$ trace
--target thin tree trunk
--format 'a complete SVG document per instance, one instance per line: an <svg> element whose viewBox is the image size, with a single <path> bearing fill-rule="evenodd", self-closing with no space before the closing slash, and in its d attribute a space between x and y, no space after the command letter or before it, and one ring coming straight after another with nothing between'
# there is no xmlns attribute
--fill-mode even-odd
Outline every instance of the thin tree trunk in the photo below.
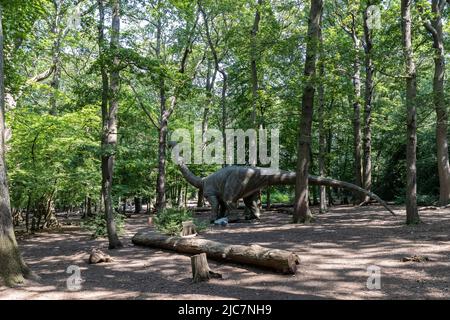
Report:
<svg viewBox="0 0 450 320"><path fill-rule="evenodd" d="M413 55L412 40L412 27L411 6L412 0L401 0L401 12L402 34L403 48L406 65L406 97L407 119L406 160L407 172L406 195L406 213L407 215L406 224L415 224L420 222L417 207L417 188L416 165L417 134L416 99L417 88L416 75L416 69Z"/></svg>
<svg viewBox="0 0 450 320"><path fill-rule="evenodd" d="M158 135L158 170L156 191L157 193L156 203L155 205L157 212L160 212L166 208L166 174L165 170L166 160L166 150L167 136L168 124L167 119L163 118L160 122L159 130ZM161 114L165 114L165 98L161 97Z"/></svg>
<svg viewBox="0 0 450 320"><path fill-rule="evenodd" d="M163 76L161 76L159 82L159 88L160 110L159 119L158 142L158 169L156 189L156 201L155 206L156 212L162 212L166 207L166 174L165 170L166 162L166 147L167 139L168 121L166 117L166 110L167 112L166 101L165 82ZM161 60L162 27L161 18L158 18L156 32L157 32L156 37L157 38L156 51L157 58Z"/></svg>
<svg viewBox="0 0 450 320"><path fill-rule="evenodd" d="M354 149L354 181L357 186L362 186L361 157L361 123L360 119L361 107L360 103L361 97L360 61L359 56L360 42L356 34L356 32L353 28L353 35L352 35L355 52L355 59L353 63L353 80L352 78L353 86L353 103L352 101L354 111L353 120L353 127L354 139L353 143ZM354 192L354 201L359 200L364 201L363 195Z"/></svg>
<svg viewBox="0 0 450 320"><path fill-rule="evenodd" d="M61 5L58 0L53 0L53 3L55 11L55 16L52 27L52 33L54 37L52 51L53 74L51 83L50 84L52 88L52 92L50 96L50 115L57 115L57 108L58 92L60 87L61 67L61 61L60 57L61 53L61 42L62 32L60 27L61 11Z"/></svg>
<svg viewBox="0 0 450 320"><path fill-rule="evenodd" d="M433 20L425 22L425 27L431 35L433 40L433 47L435 52L434 56L434 60L433 97L433 102L435 107L436 117L436 132L437 160L440 190L439 203L442 206L448 205L450 198L450 173L447 132L448 128L448 113L445 101L444 80L445 82L445 65L444 40L442 14L446 4L446 0L432 0L432 6Z"/></svg>
<svg viewBox="0 0 450 320"><path fill-rule="evenodd" d="M318 156L319 176L325 177L326 173L325 168L326 144L325 127L324 129L325 105L324 80L325 70L324 65L323 46L323 42L322 33L320 29L319 39L320 43L319 42L320 47L319 52L320 52L319 71L318 97L319 101L318 108L318 115L319 137L319 152ZM326 194L326 186L319 186L319 196L320 200L319 207L319 212L323 213L327 211Z"/></svg>
<svg viewBox="0 0 450 320"><path fill-rule="evenodd" d="M252 111L251 118L253 126L256 128L257 124L257 117L256 112L258 100L258 86L257 63L257 56L258 52L257 43L257 34L259 30L259 24L261 16L260 13L260 8L263 2L262 0L257 0L257 7L251 32L251 49L250 47L251 53L251 70L252 92Z"/></svg>
<svg viewBox="0 0 450 320"><path fill-rule="evenodd" d="M323 4L323 0L311 0L308 29L305 66L304 72L306 83L303 91L300 126L299 130L296 184L296 193L294 205L293 220L294 223L310 221L311 216L308 201L308 181L310 158L312 121L315 89L314 82L316 71L316 59L319 40L320 26Z"/></svg>
<svg viewBox="0 0 450 320"><path fill-rule="evenodd" d="M113 0L112 5L111 49L114 54L112 66L112 70L110 74L110 92L109 110L102 110L102 114L107 117L102 121L104 125L102 137L102 191L104 200L105 214L109 244L110 249L119 248L123 246L118 237L114 217L114 211L112 203L112 182L114 165L115 151L117 144L117 122L119 83L119 73L117 69L119 64L119 59L116 52L119 48L120 18L120 0ZM103 46L104 36L103 32L104 18L104 9L102 0L98 0L100 16L99 29L99 43L100 55L104 56ZM100 67L105 68L104 61ZM106 94L103 92L102 97Z"/></svg>
<svg viewBox="0 0 450 320"><path fill-rule="evenodd" d="M364 109L364 120L363 143L363 187L367 190L371 191L372 179L371 147L371 118L373 95L374 86L373 79L374 67L371 55L372 53L372 35L368 25L367 8L371 5L371 1L368 0L366 9L363 16L364 23L363 25L364 31L365 69L365 89L364 98L365 102ZM364 203L370 200L366 195L364 198Z"/></svg>
<svg viewBox="0 0 450 320"><path fill-rule="evenodd" d="M208 19L206 13L203 9L200 0L199 3L199 8L203 16L204 20L205 27L205 31L210 49L214 59L215 69L221 74L223 83L222 82L221 103L220 102L222 114L221 124L223 143L223 151L225 154L226 146L226 138L225 134L227 119L226 99L227 85L227 80L228 76L225 70L220 67L220 61L218 57L216 49L214 45L211 37L209 24Z"/></svg>
<svg viewBox="0 0 450 320"><path fill-rule="evenodd" d="M87 198L87 202L86 207L87 205L86 212L86 213L88 217L92 216L92 204L91 197L88 196Z"/></svg>
<svg viewBox="0 0 450 320"><path fill-rule="evenodd" d="M138 214L141 212L142 208L142 201L141 197L134 197L135 213Z"/></svg>
<svg viewBox="0 0 450 320"><path fill-rule="evenodd" d="M206 138L205 133L208 127L209 117L209 113L212 102L213 90L217 73L217 69L215 67L211 77L210 75L211 71L211 63L208 59L207 71L206 84L206 91L207 99L206 104L204 110L202 121L202 155L204 149L206 145ZM203 207L205 204L203 193L203 189L199 187L197 197L197 207Z"/></svg>
<svg viewBox="0 0 450 320"><path fill-rule="evenodd" d="M14 232L11 212L9 191L7 179L7 174L5 160L5 143L4 139L5 133L5 99L4 76L4 61L3 44L4 42L2 26L2 20L3 8L0 2L0 278L8 285L12 285L23 282L24 277L30 276L30 271L23 260L19 251Z"/></svg>

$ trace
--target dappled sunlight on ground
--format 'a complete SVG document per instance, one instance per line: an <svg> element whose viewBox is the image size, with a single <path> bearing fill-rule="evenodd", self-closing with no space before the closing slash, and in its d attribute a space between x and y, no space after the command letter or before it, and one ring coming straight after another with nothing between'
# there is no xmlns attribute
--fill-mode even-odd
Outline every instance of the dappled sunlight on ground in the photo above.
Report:
<svg viewBox="0 0 450 320"><path fill-rule="evenodd" d="M132 246L131 237L138 231L150 228L146 223L147 215L136 215L126 220L127 225L123 240L125 248L108 252L106 239L91 239L88 233L74 227L57 232L45 232L33 237L25 237L19 241L24 257L32 269L42 279L30 282L16 288L0 287L0 299L322 299L326 298L355 299L450 298L450 209L444 209L420 212L424 223L417 226L406 226L404 212L400 207L394 208L399 216L393 217L380 207L372 206L357 208L349 206L339 206L332 209L329 213L316 215L316 221L306 225L290 225L291 215L276 210L263 213L259 222L230 224L226 227L212 226L200 236L205 238L231 244L258 245L297 252L302 260L296 275L283 275L252 267L209 260L211 269L222 274L224 279L213 279L207 283L191 284L190 256L167 251ZM73 292L67 290L66 282L70 274L66 272L68 265L76 265L81 269L82 290ZM381 268L381 290L368 290L366 284L368 275L367 268L371 264ZM95 265L87 264L88 255L92 248L100 248L112 256L114 262ZM427 256L431 261L419 262L402 262L402 258L414 255Z"/></svg>

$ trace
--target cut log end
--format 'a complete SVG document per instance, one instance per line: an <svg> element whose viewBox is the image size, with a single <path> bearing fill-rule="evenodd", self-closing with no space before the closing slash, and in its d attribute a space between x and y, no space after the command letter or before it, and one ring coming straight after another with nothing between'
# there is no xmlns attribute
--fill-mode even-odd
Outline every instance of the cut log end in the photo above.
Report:
<svg viewBox="0 0 450 320"><path fill-rule="evenodd" d="M208 281L212 278L222 278L222 275L218 273L211 271L208 264L207 259L207 257L205 253L200 253L202 254L195 255L191 257L191 263L193 278L193 283L196 283L204 281Z"/></svg>

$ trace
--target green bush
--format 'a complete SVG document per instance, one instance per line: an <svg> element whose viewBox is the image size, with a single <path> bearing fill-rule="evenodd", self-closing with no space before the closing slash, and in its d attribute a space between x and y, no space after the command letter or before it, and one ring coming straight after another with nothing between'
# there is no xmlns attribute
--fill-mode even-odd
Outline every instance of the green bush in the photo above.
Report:
<svg viewBox="0 0 450 320"><path fill-rule="evenodd" d="M272 191L271 192L270 197L271 203L289 203L293 201L293 196L292 192L284 191L274 190ZM263 191L261 195L261 199L262 203L266 203L267 199L265 190Z"/></svg>
<svg viewBox="0 0 450 320"><path fill-rule="evenodd" d="M85 228L90 231L91 231L94 238L105 237L107 236L106 220L104 214L98 214L92 217L91 217L86 220L81 222L81 227ZM122 234L124 230L125 218L122 214L116 213L115 212L114 217L116 225L116 229L118 234Z"/></svg>
<svg viewBox="0 0 450 320"><path fill-rule="evenodd" d="M182 230L182 222L192 220L196 228L197 232L201 231L206 229L208 225L207 222L202 222L194 219L193 215L191 211L184 208L168 208L161 212L156 215L153 220L157 230L166 234L173 235L179 235Z"/></svg>
<svg viewBox="0 0 450 320"><path fill-rule="evenodd" d="M428 206L437 204L438 200L438 197L434 195L418 194L417 195L417 205L422 206ZM402 205L406 204L405 203L405 196L403 195L401 196L397 196L395 199L395 204Z"/></svg>

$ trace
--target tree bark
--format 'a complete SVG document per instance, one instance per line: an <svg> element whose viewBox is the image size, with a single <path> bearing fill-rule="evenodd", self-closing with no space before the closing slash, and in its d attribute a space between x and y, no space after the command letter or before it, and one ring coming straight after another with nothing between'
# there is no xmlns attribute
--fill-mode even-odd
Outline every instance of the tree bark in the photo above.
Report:
<svg viewBox="0 0 450 320"><path fill-rule="evenodd" d="M300 124L298 142L296 186L296 193L294 207L293 219L294 223L310 221L311 215L308 202L308 182L310 158L311 140L311 132L313 111L314 97L315 92L314 79L316 72L316 59L319 40L320 26L323 4L323 0L311 0L308 29L305 66L304 72L306 83L303 92Z"/></svg>
<svg viewBox="0 0 450 320"><path fill-rule="evenodd" d="M353 28L352 35L355 52L355 59L353 63L353 80L352 78L354 92L353 95L353 112L354 110L353 120L354 142L353 140L354 150L354 180L356 185L362 186L361 157L361 120L360 122L361 114L361 106L360 102L361 98L361 94L360 61L359 56L360 42L356 34L356 32ZM356 199L363 201L363 196L357 193L354 193L354 203Z"/></svg>
<svg viewBox="0 0 450 320"><path fill-rule="evenodd" d="M24 278L30 275L30 271L23 260L19 251L14 232L11 211L5 159L5 99L4 76L4 58L3 45L4 41L2 25L2 20L3 8L0 2L0 277L6 285L12 285L23 282Z"/></svg>
<svg viewBox="0 0 450 320"><path fill-rule="evenodd" d="M210 29L207 15L202 6L199 0L199 9L203 16L205 27L205 31L207 39L213 58L216 70L221 74L222 78L222 85L221 98L220 102L222 114L221 125L223 144L223 151L225 154L226 146L226 138L225 134L227 119L226 97L227 87L228 83L227 82L228 77L227 73L224 69L220 67L220 60L217 54L217 52L211 37Z"/></svg>
<svg viewBox="0 0 450 320"><path fill-rule="evenodd" d="M318 115L319 137L319 152L318 156L319 176L324 177L326 176L325 164L326 150L326 137L324 124L325 110L325 103L324 80L325 72L323 50L323 38L322 33L320 28L319 41L320 48L319 50L320 54L319 59L319 73L318 96L319 101L318 108ZM320 186L319 193L319 212L323 213L327 211L327 206L326 199L327 195L325 186Z"/></svg>
<svg viewBox="0 0 450 320"><path fill-rule="evenodd" d="M415 224L420 222L417 207L417 188L416 165L417 134L416 97L417 90L416 73L416 69L413 55L412 40L412 29L411 4L412 0L401 0L401 13L402 35L403 49L406 66L406 97L407 119L406 160L407 172L406 195L406 213L407 215L406 224Z"/></svg>
<svg viewBox="0 0 450 320"><path fill-rule="evenodd" d="M54 37L52 49L53 77L50 85L52 88L52 92L50 96L50 115L57 115L57 108L58 92L60 87L61 67L61 61L60 57L61 53L61 42L62 32L60 24L61 16L61 3L57 0L53 0L55 15L52 27L52 33Z"/></svg>
<svg viewBox="0 0 450 320"><path fill-rule="evenodd" d="M142 198L140 197L134 197L135 213L138 214L142 211Z"/></svg>
<svg viewBox="0 0 450 320"><path fill-rule="evenodd" d="M206 253L208 258L224 261L228 261L261 267L288 274L295 274L300 260L296 254L285 250L273 249L266 248L256 245L247 246L241 245L233 245L225 244L214 241L198 238L169 237L152 231L146 232L138 232L132 239L133 244L162 249L171 250L182 253L195 254Z"/></svg>
<svg viewBox="0 0 450 320"><path fill-rule="evenodd" d="M373 81L374 67L371 54L372 54L372 35L368 25L367 9L371 5L371 1L368 0L366 9L363 14L364 44L365 57L364 61L365 67L365 72L364 115L363 147L363 187L367 190L371 191L372 179L371 147L371 119L372 105L374 85ZM368 197L365 197L364 202L370 201Z"/></svg>
<svg viewBox="0 0 450 320"><path fill-rule="evenodd" d="M448 128L448 113L445 101L444 80L445 82L445 64L444 41L442 13L446 5L446 0L432 0L432 7L433 19L424 23L427 30L431 35L433 40L433 47L435 52L434 57L433 97L433 101L436 114L436 134L437 156L438 173L440 189L439 204L442 206L448 205L450 198L450 173L447 132Z"/></svg>
<svg viewBox="0 0 450 320"><path fill-rule="evenodd" d="M163 76L161 76L159 82L159 100L160 106L159 122L158 139L158 171L156 189L156 201L155 206L156 212L162 212L166 207L166 174L165 170L166 162L166 153L167 135L168 125L166 101L165 82ZM156 40L157 41L156 48L156 55L159 60L161 60L162 30L162 24L160 16L157 21Z"/></svg>
<svg viewBox="0 0 450 320"><path fill-rule="evenodd" d="M259 30L259 24L261 17L260 10L263 0L257 0L257 7L251 32L251 40L250 42L251 46L250 50L251 54L251 71L252 93L252 111L251 118L253 126L256 128L257 124L257 117L256 112L258 100L258 87L257 64L257 56L258 52L257 43L257 34Z"/></svg>
<svg viewBox="0 0 450 320"><path fill-rule="evenodd" d="M191 259L191 265L193 277L193 282L196 283L204 281L207 281L212 278L222 278L221 274L213 272L210 269L207 261L207 257L205 253L200 253L200 254L192 256Z"/></svg>
<svg viewBox="0 0 450 320"><path fill-rule="evenodd" d="M117 70L119 63L119 59L117 51L119 48L120 24L120 0L113 0L112 5L112 16L111 41L110 48L114 55L110 75L109 102L109 110L104 111L103 98L106 94L102 92L102 115L107 117L103 119L102 146L102 157L101 161L102 169L102 192L104 200L106 224L110 249L119 248L123 246L118 237L114 217L114 211L112 203L112 182L115 156L115 152L117 144L117 115L119 103L119 71ZM104 56L103 48L104 34L104 8L102 0L98 0L100 14L99 29L99 45L100 55ZM102 68L106 68L104 62L101 63ZM102 84L104 90L103 74L102 72ZM106 109L108 108L106 103Z"/></svg>

